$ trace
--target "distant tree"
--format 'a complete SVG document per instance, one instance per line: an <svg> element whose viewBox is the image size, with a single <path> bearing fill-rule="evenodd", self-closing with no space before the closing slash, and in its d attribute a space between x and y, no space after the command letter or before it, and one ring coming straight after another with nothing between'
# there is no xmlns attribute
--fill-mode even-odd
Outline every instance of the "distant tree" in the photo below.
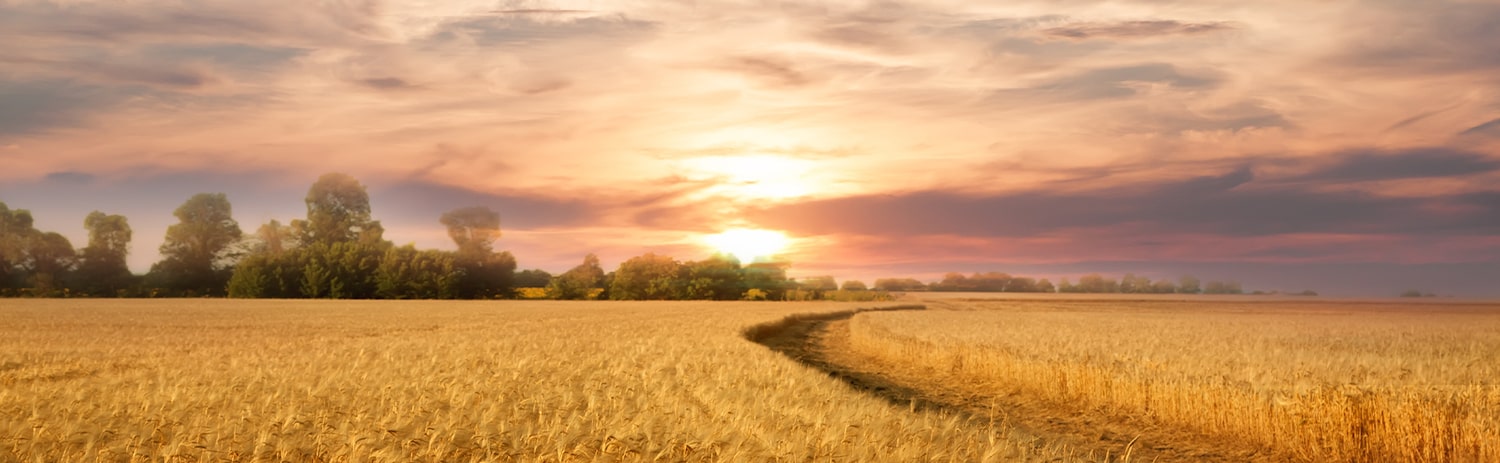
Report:
<svg viewBox="0 0 1500 463"><path fill-rule="evenodd" d="M46 297L60 295L65 288L64 283L76 265L76 253L67 238L55 232L38 232L25 249L21 267L28 277L26 284L32 288L33 295Z"/></svg>
<svg viewBox="0 0 1500 463"><path fill-rule="evenodd" d="M79 289L88 294L96 296L115 296L118 291L131 286L133 277L126 263L132 232L125 216L106 214L98 211L94 211L85 218L84 225L89 231L89 243L81 252L76 273Z"/></svg>
<svg viewBox="0 0 1500 463"><path fill-rule="evenodd" d="M784 262L757 261L743 266L742 272L746 298L751 298L752 290L764 300L785 300L787 289L792 286L793 282L789 281L786 275L788 264Z"/></svg>
<svg viewBox="0 0 1500 463"><path fill-rule="evenodd" d="M858 280L847 280L842 284L841 289L845 291L864 291L868 290L868 286L862 281Z"/></svg>
<svg viewBox="0 0 1500 463"><path fill-rule="evenodd" d="M1119 285L1114 279L1107 279L1098 274L1091 274L1080 278L1079 282L1077 285L1079 292L1088 293L1114 293L1119 291Z"/></svg>
<svg viewBox="0 0 1500 463"><path fill-rule="evenodd" d="M372 219L369 199L365 186L350 176L340 173L330 173L322 176L310 187L305 199L307 217L305 221L294 221L292 225L302 233L301 240L304 244L322 244L329 245L356 241L371 244L382 242L384 229L379 222Z"/></svg>
<svg viewBox="0 0 1500 463"><path fill-rule="evenodd" d="M452 299L457 295L458 281L462 275L456 267L453 253L435 250L418 250L412 245L390 248L377 267L375 280L377 297L388 299Z"/></svg>
<svg viewBox="0 0 1500 463"><path fill-rule="evenodd" d="M1036 288L1037 292L1046 293L1053 293L1058 291L1051 281L1045 278L1041 278L1036 284Z"/></svg>
<svg viewBox="0 0 1500 463"><path fill-rule="evenodd" d="M594 289L603 287L604 272L600 266L598 257L591 253L586 256L581 264L554 278L546 286L547 296L552 299L569 300L581 300L590 298Z"/></svg>
<svg viewBox="0 0 1500 463"><path fill-rule="evenodd" d="M298 298L307 297L301 292L307 263L307 253L301 247L277 253L261 252L253 253L240 260L237 264L227 286L228 296L234 298Z"/></svg>
<svg viewBox="0 0 1500 463"><path fill-rule="evenodd" d="M1210 281L1204 285L1204 294L1244 294L1239 282L1233 281Z"/></svg>
<svg viewBox="0 0 1500 463"><path fill-rule="evenodd" d="M1188 294L1197 294L1202 292L1199 279L1193 276L1182 276L1179 280L1177 288L1177 293Z"/></svg>
<svg viewBox="0 0 1500 463"><path fill-rule="evenodd" d="M816 276L801 279L798 283L801 289L808 292L811 299L817 300L821 300L826 292L837 290L838 286L834 277L830 276Z"/></svg>
<svg viewBox="0 0 1500 463"><path fill-rule="evenodd" d="M300 246L300 231L292 225L284 225L274 219L259 227L254 236L257 242L250 246L250 253L262 253L274 255L278 255L286 251Z"/></svg>
<svg viewBox="0 0 1500 463"><path fill-rule="evenodd" d="M911 291L921 291L928 290L928 286L913 278L886 278L875 280L874 289L878 291L902 292Z"/></svg>
<svg viewBox="0 0 1500 463"><path fill-rule="evenodd" d="M550 284L553 277L550 273L540 269L521 270L515 274L514 283L517 288L545 288Z"/></svg>
<svg viewBox="0 0 1500 463"><path fill-rule="evenodd" d="M681 298L696 300L736 300L741 298L745 291L740 263L735 257L723 254L715 254L703 260L683 264L682 272L683 284Z"/></svg>
<svg viewBox="0 0 1500 463"><path fill-rule="evenodd" d="M25 286L26 273L23 266L30 244L39 234L33 227L33 219L29 211L22 209L12 210L4 203L0 201L0 289L17 288Z"/></svg>
<svg viewBox="0 0 1500 463"><path fill-rule="evenodd" d="M933 283L928 287L932 291L944 291L948 292L967 291L972 290L972 286L969 281L968 277L961 273L955 272L950 272L945 274L942 280Z"/></svg>
<svg viewBox="0 0 1500 463"><path fill-rule="evenodd" d="M1147 277L1142 276L1138 276L1132 273L1127 273L1121 280L1119 284L1119 292L1124 293L1149 293L1153 291L1151 280Z"/></svg>
<svg viewBox="0 0 1500 463"><path fill-rule="evenodd" d="M232 207L224 194L200 193L192 197L173 212L180 222L169 227L160 250L163 259L152 266L150 273L152 280L171 290L192 292L201 295L224 295L231 272L232 246L242 238L242 232L238 224L232 217Z"/></svg>
<svg viewBox="0 0 1500 463"><path fill-rule="evenodd" d="M1177 292L1178 289L1176 284L1171 281L1166 279L1162 279L1151 283L1151 292L1159 294L1169 294Z"/></svg>
<svg viewBox="0 0 1500 463"><path fill-rule="evenodd" d="M675 299L680 293L678 289L682 264L668 256L660 256L653 253L648 253L641 256L634 257L620 264L619 268L614 272L615 276L609 290L610 298L618 300L666 300Z"/></svg>
<svg viewBox="0 0 1500 463"><path fill-rule="evenodd" d="M441 217L440 222L447 227L448 235L458 247L460 253L481 254L492 252L495 241L502 237L500 215L489 208L476 206L457 209L444 213Z"/></svg>
<svg viewBox="0 0 1500 463"><path fill-rule="evenodd" d="M1071 283L1069 279L1065 277L1066 278L1061 279L1058 288L1058 293L1075 293L1080 292L1078 287Z"/></svg>
<svg viewBox="0 0 1500 463"><path fill-rule="evenodd" d="M1036 281L1028 277L1011 277L1003 289L1004 292L1029 293L1037 292Z"/></svg>
<svg viewBox="0 0 1500 463"><path fill-rule="evenodd" d="M303 297L335 299L369 299L377 297L378 283L376 278L382 259L390 248L389 244L350 241L329 244L320 242L297 249L293 254L303 265L301 282L298 289Z"/></svg>
<svg viewBox="0 0 1500 463"><path fill-rule="evenodd" d="M448 234L458 248L456 261L463 274L460 286L460 296L466 298L513 297L516 261L509 252L494 252L493 245L502 234L500 227L500 214L486 207L467 207L449 211L441 216L440 222L447 227Z"/></svg>

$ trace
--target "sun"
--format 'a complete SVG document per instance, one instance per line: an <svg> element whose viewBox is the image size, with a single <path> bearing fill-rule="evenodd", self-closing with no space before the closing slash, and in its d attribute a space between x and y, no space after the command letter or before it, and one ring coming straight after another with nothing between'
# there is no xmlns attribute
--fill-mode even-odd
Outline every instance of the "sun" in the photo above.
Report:
<svg viewBox="0 0 1500 463"><path fill-rule="evenodd" d="M782 232L770 230L735 228L717 234L704 236L703 241L720 252L735 256L743 264L749 264L759 258L766 258L783 251L791 240Z"/></svg>

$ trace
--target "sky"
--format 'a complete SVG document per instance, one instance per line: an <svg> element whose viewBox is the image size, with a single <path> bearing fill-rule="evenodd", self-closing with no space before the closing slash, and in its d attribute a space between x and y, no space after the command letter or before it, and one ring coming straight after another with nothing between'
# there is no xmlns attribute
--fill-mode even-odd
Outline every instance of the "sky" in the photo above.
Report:
<svg viewBox="0 0 1500 463"><path fill-rule="evenodd" d="M710 254L703 237L736 227L784 232L792 276L940 278L944 272L998 271L1056 279L1092 273L1240 280L1248 290L1316 290L1329 295L1388 296L1410 288L1461 297L1500 297L1500 46L1500 2L1404 0L827 1L637 0L605 1L0 1L0 132L0 203L33 212L41 229L63 233L79 248L87 242L82 219L93 209L127 216L135 232L129 263L139 273L153 262L174 208L197 192L226 192L242 229L303 217L306 188L324 172L348 173L368 186L375 215L395 243L452 249L437 217L451 208L486 205L502 214L501 248L515 253L522 267L561 272L597 252L606 268L648 251L694 261Z"/></svg>

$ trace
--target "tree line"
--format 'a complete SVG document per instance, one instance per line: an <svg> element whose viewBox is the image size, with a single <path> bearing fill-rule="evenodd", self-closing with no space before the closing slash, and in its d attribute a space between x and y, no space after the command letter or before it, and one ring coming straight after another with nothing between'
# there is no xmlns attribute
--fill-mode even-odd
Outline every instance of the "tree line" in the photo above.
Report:
<svg viewBox="0 0 1500 463"><path fill-rule="evenodd" d="M159 250L162 257L145 275L133 275L125 263L133 233L125 216L94 211L84 218L89 243L78 250L61 234L36 230L29 210L12 210L0 201L0 296L63 297L174 297L221 296L250 298L421 299L468 299L517 298L645 300L888 300L891 293L915 291L1110 293L1242 294L1238 281L1202 281L1190 276L1161 281L1129 274L1118 280L1091 273L1074 284L1065 278L1058 283L998 272L950 273L929 284L910 278L878 278L871 287L856 279L839 283L831 275L789 280L785 261L742 263L722 253L696 262L650 253L628 259L612 272L605 272L594 254L587 255L581 264L556 276L539 269L517 271L516 257L494 247L501 235L500 214L486 207L467 207L446 211L439 220L456 246L454 251L417 249L412 245L397 246L385 239L382 224L373 218L366 187L348 174L329 173L314 182L304 199L307 217L284 224L274 219L247 235L232 216L232 204L222 192L193 195L173 212L178 221L168 228Z"/></svg>
<svg viewBox="0 0 1500 463"><path fill-rule="evenodd" d="M231 203L223 193L203 193L192 196L173 212L179 222L169 227L160 250L162 258L144 275L132 275L126 264L132 234L127 218L95 211L84 220L90 243L76 250L64 235L35 229L30 211L0 205L0 296L63 297L172 297L221 296L251 298L423 299L473 299L517 297L517 287L542 288L543 296L554 299L710 300L813 298L786 275L786 263L760 262L743 265L730 256L718 255L699 261L683 261L650 253L624 261L616 271L606 273L592 253L579 266L555 276L538 269L518 271L513 254L494 249L501 232L499 214L484 206L450 210L439 218L457 249L453 251L417 249L412 245L397 246L384 238L382 223L373 219L366 187L349 175L334 173L321 176L309 189L305 199L307 217L284 224L274 219L247 235L233 217ZM824 291L819 287L811 292L821 299Z"/></svg>
<svg viewBox="0 0 1500 463"><path fill-rule="evenodd" d="M969 275L953 272L945 275L942 280L927 283L911 278L896 278L876 279L874 289L883 291L992 292L1037 293L1109 293L1132 294L1246 294L1240 283L1232 280L1213 280L1205 282L1194 276L1183 276L1177 279L1153 279L1128 273L1118 280L1097 274L1081 276L1076 284L1064 277L1056 285L1046 278L1037 279L998 272L976 272ZM1283 294L1317 296L1316 292L1308 290ZM1268 294L1261 291L1254 291L1250 294Z"/></svg>

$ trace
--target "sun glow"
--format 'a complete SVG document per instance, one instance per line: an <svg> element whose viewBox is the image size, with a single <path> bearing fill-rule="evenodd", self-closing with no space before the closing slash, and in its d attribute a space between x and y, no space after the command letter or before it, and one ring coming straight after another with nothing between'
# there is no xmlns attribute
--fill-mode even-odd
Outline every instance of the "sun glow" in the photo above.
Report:
<svg viewBox="0 0 1500 463"><path fill-rule="evenodd" d="M808 181L808 175L812 169L812 161L776 155L753 154L755 155L711 156L687 160L686 164L691 170L720 180L720 184L723 189L741 198L782 199L805 196L814 192L814 184Z"/></svg>
<svg viewBox="0 0 1500 463"><path fill-rule="evenodd" d="M783 251L791 241L784 233L778 231L754 229L730 229L718 234L703 237L704 242L718 251L735 256L743 264L752 263L755 259L769 257Z"/></svg>

